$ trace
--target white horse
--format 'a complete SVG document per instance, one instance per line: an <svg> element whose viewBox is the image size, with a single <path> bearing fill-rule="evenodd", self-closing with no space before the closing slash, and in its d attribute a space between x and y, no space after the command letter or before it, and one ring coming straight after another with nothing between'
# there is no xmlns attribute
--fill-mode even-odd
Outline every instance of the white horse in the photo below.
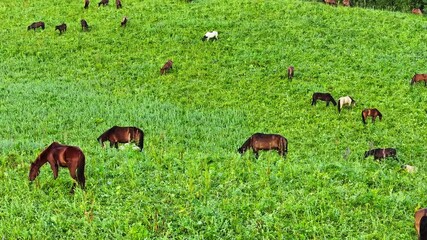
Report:
<svg viewBox="0 0 427 240"><path fill-rule="evenodd" d="M340 97L338 100L338 112L340 113L341 110L344 105L351 106L349 107L355 106L356 103L352 97L348 96L343 96L345 97Z"/></svg>
<svg viewBox="0 0 427 240"><path fill-rule="evenodd" d="M207 32L202 39L202 41L208 41L210 39L214 40L218 40L218 33L217 31L213 31L211 32Z"/></svg>

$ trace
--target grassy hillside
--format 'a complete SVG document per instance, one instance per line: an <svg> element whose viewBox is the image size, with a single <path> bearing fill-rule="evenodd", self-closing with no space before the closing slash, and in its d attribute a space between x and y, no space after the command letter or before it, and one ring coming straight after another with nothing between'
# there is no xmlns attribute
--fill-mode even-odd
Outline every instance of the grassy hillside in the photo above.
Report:
<svg viewBox="0 0 427 240"><path fill-rule="evenodd" d="M427 178L425 135L427 89L421 84L410 87L409 82L415 72L427 72L427 18L410 14L355 8L331 7L318 3L293 0L273 1L214 0L176 1L151 0L143 1L123 0L123 9L117 10L112 0L110 6L98 8L93 0L88 10L83 10L83 1L0 1L0 14L4 17L0 23L0 105L1 111L0 130L0 236L4 239L28 238L115 239L163 238L316 239L416 239L412 216L418 208L427 206L425 182ZM86 191L77 190L73 196L68 193L72 183L67 169L61 169L58 179L54 180L49 165L44 165L34 184L28 184L29 165L52 140L81 147L86 155ZM102 149L95 138L113 125L141 127L146 133L145 151ZM241 157L236 150L254 132L278 133L289 139L289 155L283 160L274 152L263 152L257 161L250 152ZM314 108L310 105L313 92L329 92L336 98L350 94L357 102L356 107L337 113L337 108L320 102ZM389 160L379 163L362 155L372 147L396 147L400 161ZM383 114L383 121L363 126L359 112L366 107L377 107ZM201 42L204 32L219 30L219 41ZM168 59L174 60L174 69L168 74L160 77L159 70ZM45 21L46 30L27 31L27 26L36 21ZM410 174L400 169L401 163L418 166L418 173ZM295 65L295 78L290 82L286 77L286 67ZM69 29L62 36L53 28L64 21ZM81 32L80 21L84 17L92 29L88 32ZM126 28L119 27L123 15L130 19Z"/></svg>

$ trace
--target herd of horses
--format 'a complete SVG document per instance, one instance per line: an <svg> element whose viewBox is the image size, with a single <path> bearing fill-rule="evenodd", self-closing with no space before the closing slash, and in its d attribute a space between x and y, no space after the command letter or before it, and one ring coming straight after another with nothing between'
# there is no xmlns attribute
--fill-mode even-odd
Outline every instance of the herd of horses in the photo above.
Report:
<svg viewBox="0 0 427 240"><path fill-rule="evenodd" d="M40 169L44 164L49 163L53 172L54 180L58 177L59 167L68 168L71 177L74 181L69 193L74 193L77 184L84 190L86 180L84 172L85 168L85 156L83 152L79 147L61 144L57 142L53 142L40 153L30 167L29 176L30 183L40 174ZM237 151L242 155L250 149L257 160L259 157L259 151L263 150L265 151L276 150L281 157L286 157L288 150L288 140L281 135L277 134L255 133L248 138ZM143 151L144 145L144 132L139 128L131 126L126 127L114 126L100 135L97 140L103 149L104 147L104 142L109 141L110 147L118 149L118 144L134 142L138 147L140 151ZM318 100L326 102L327 107L331 102L334 106L338 106L338 112L341 113L343 106L354 107L357 102L350 96L340 97L337 103L330 93L325 93L315 92L312 97L311 105L315 106ZM418 210L415 214L415 226L419 239L427 239L427 208ZM373 156L374 160L380 160L391 157L397 160L397 151L393 148L379 148L369 150L364 153L365 158ZM367 108L362 110L362 121L365 125L367 117L372 117L372 124L378 116L381 121L383 116L378 109L374 108ZM411 80L411 85L422 81L427 87L427 74L415 74ZM159 71L162 76L172 69L173 61L169 59ZM45 29L45 23L41 21L33 23L27 27L27 30ZM205 33L202 40L218 40L218 32L214 31ZM55 31L58 30L60 35L67 30L67 25L64 23L55 27ZM287 72L289 80L293 80L295 68L289 65ZM88 31L89 26L86 20L82 19L81 22L82 31ZM98 3L98 7L109 5L109 0L102 0ZM337 6L336 0L322 0L327 4ZM415 14L422 14L423 7L411 10ZM352 6L350 0L342 0L343 6ZM128 20L125 16L121 22L121 26L125 27ZM116 8L122 8L122 4L120 0L116 0ZM84 7L85 9L89 8L90 0L85 0Z"/></svg>

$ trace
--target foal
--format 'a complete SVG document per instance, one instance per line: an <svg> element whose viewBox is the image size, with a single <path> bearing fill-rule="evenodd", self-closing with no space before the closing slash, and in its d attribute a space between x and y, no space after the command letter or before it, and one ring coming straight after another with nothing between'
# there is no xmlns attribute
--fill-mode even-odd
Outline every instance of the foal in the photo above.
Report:
<svg viewBox="0 0 427 240"><path fill-rule="evenodd" d="M289 81L290 79L291 81L294 76L294 67L293 66L289 66L287 70L288 77Z"/></svg>
<svg viewBox="0 0 427 240"><path fill-rule="evenodd" d="M373 149L365 152L365 158L366 158L371 155L375 156L374 157L374 160L380 160L389 157L391 157L397 160L396 153L396 149L392 148L376 148L378 149Z"/></svg>
<svg viewBox="0 0 427 240"><path fill-rule="evenodd" d="M160 70L160 74L163 75L171 69L172 69L173 64L172 60L169 59Z"/></svg>
<svg viewBox="0 0 427 240"><path fill-rule="evenodd" d="M259 156L259 150L277 150L280 156L285 157L288 151L288 143L287 139L280 135L276 134L271 134L255 133L244 142L244 143L238 150L239 154L244 154L248 149L252 148L257 160Z"/></svg>
<svg viewBox="0 0 427 240"><path fill-rule="evenodd" d="M382 114L379 111L378 109L374 108L369 108L371 109L366 109L362 110L362 121L365 125L366 123L366 118L369 116L373 117L372 118L372 123L374 123L377 116L378 116L381 122L382 118Z"/></svg>

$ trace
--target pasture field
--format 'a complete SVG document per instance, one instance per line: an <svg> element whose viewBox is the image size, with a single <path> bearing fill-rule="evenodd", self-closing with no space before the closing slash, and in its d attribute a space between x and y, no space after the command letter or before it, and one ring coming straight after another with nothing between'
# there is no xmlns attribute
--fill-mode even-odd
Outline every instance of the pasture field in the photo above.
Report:
<svg viewBox="0 0 427 240"><path fill-rule="evenodd" d="M427 18L410 14L357 8L330 7L320 3L295 0L196 0L190 3L182 0L123 0L123 9L116 10L113 0L108 7L97 7L94 0L86 11L82 1L15 0L0 2L0 110L0 239L141 239L145 238L216 239L416 239L412 216L417 209L427 206L426 185L427 88L420 84L409 86L414 73L427 73ZM77 188L74 195L68 194L72 183L67 169L61 169L55 181L49 165L43 166L37 179L30 185L28 177L30 163L53 141L79 146L86 155L86 191ZM103 149L95 139L113 125L139 127L145 131L145 147L142 153L127 147L123 150ZM254 132L279 133L289 140L289 154L284 160L274 152L263 152L257 161L249 151L241 157L236 149ZM353 109L345 108L339 115L337 108L320 102L314 108L310 105L313 92L329 92L336 98L350 94L357 102ZM372 147L396 147L400 162L389 159L379 163L362 155ZM362 125L361 109L376 106L383 114L383 120ZM168 59L174 60L174 69L168 74L160 77L159 70ZM204 32L219 31L219 41L201 42ZM45 21L46 30L27 31L27 26L36 21ZM415 165L419 170L413 175L401 170L401 164ZM295 78L290 82L286 76L286 67L295 65ZM84 17L92 29L88 32L81 32L80 21ZM62 36L53 28L63 22L69 26ZM123 16L129 16L127 28L120 28L120 22Z"/></svg>

